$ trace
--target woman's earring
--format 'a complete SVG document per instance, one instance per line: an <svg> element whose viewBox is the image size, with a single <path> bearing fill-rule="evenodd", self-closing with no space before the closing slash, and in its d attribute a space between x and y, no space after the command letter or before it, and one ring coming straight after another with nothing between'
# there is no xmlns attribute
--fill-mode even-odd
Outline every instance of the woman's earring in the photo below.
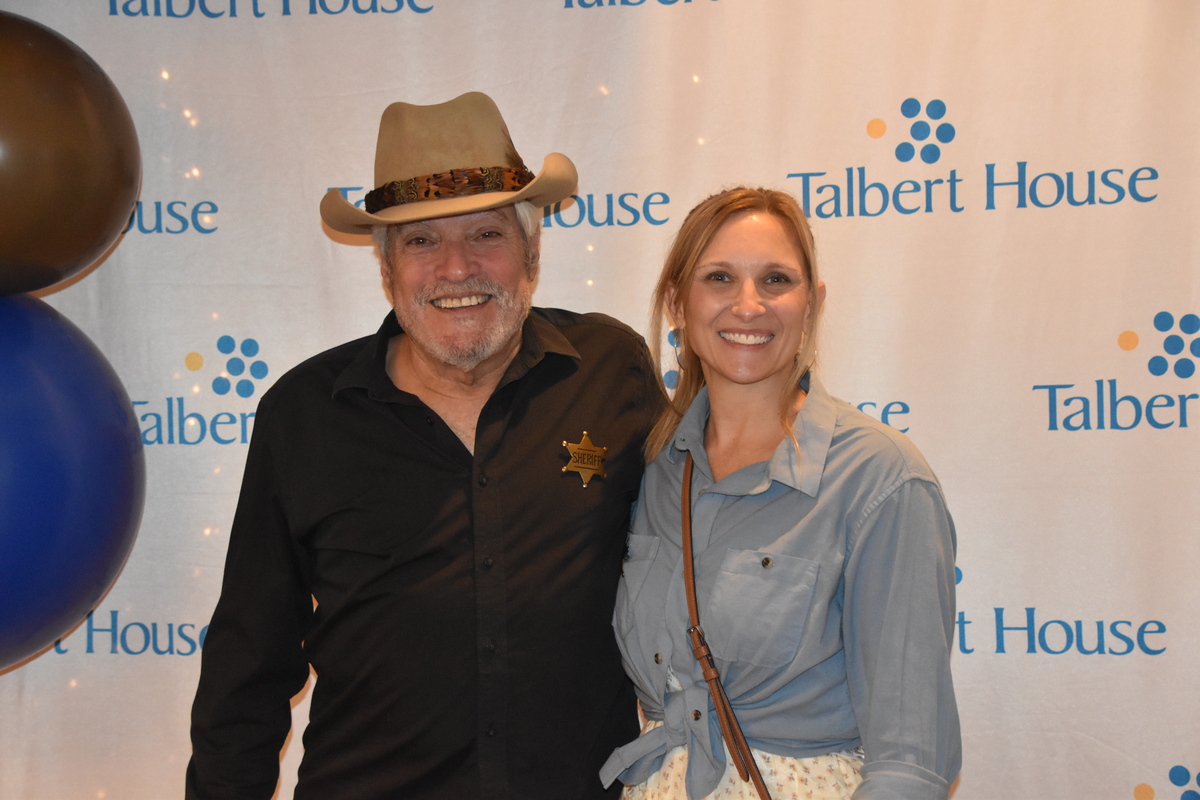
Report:
<svg viewBox="0 0 1200 800"><path fill-rule="evenodd" d="M664 383L667 389L674 390L678 385L680 373L683 368L680 356L680 349L683 336L683 329L679 328L673 328L668 332L667 341L674 350L677 368L669 370L663 376Z"/></svg>

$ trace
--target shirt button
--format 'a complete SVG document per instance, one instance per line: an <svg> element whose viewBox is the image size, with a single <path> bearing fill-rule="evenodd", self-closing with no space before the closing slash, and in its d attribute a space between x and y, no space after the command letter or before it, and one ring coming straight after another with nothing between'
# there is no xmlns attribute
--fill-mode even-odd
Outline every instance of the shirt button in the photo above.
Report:
<svg viewBox="0 0 1200 800"><path fill-rule="evenodd" d="M494 653L496 650L496 645L494 641L489 640L485 645L485 649L490 653Z"/></svg>
<svg viewBox="0 0 1200 800"><path fill-rule="evenodd" d="M700 710L693 710L692 715L693 720L700 720L702 715Z"/></svg>
<svg viewBox="0 0 1200 800"><path fill-rule="evenodd" d="M489 726L486 732L487 736L491 737L495 736L496 732L494 726Z"/></svg>
<svg viewBox="0 0 1200 800"><path fill-rule="evenodd" d="M662 662L662 657L660 653L656 653L654 656L655 663L657 664L661 664Z"/></svg>
<svg viewBox="0 0 1200 800"><path fill-rule="evenodd" d="M485 568L491 568L494 564L494 559L489 556L485 556L482 562Z"/></svg>
<svg viewBox="0 0 1200 800"><path fill-rule="evenodd" d="M773 560L769 557L764 557L761 562L761 566L764 568L768 568L772 566Z"/></svg>
<svg viewBox="0 0 1200 800"><path fill-rule="evenodd" d="M481 487L486 487L488 480L485 475L480 475L478 479L478 485Z"/></svg>

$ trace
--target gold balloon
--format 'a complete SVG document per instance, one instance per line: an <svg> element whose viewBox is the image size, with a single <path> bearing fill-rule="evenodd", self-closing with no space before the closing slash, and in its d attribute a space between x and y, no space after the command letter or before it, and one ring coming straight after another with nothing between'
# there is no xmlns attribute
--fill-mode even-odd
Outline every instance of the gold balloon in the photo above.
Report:
<svg viewBox="0 0 1200 800"><path fill-rule="evenodd" d="M129 220L138 192L141 174L140 151L132 118L118 90L100 67L84 51L59 34L29 19L0 11L0 295L34 291L64 280L94 263L112 245Z"/></svg>

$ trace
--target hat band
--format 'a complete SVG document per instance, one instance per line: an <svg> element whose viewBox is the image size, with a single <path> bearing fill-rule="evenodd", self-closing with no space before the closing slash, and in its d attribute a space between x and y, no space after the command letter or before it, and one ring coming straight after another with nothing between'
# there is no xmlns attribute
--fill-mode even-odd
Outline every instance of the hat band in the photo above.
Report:
<svg viewBox="0 0 1200 800"><path fill-rule="evenodd" d="M364 204L365 210L373 214L383 209L409 203L445 198L466 196L489 192L516 192L528 185L534 178L534 174L523 165L517 167L505 167L501 166L458 169L390 182L367 193Z"/></svg>

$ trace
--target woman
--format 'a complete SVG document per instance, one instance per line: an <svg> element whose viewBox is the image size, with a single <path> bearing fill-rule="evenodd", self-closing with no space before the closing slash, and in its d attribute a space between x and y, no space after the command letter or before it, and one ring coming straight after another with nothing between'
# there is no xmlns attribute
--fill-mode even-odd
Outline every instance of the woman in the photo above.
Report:
<svg viewBox="0 0 1200 800"><path fill-rule="evenodd" d="M662 314L673 322L680 378L672 403L647 441L648 468L633 524L614 621L626 668L635 683L647 721L639 738L614 752L601 774L607 784L620 777L630 800L697 800L704 797L758 798L733 768L701 668L692 652L681 559L681 493L688 453L692 459L690 502L698 616L732 707L773 798L945 798L960 765L959 727L949 663L954 610L954 530L937 479L908 438L827 394L814 371L815 331L826 288L817 278L812 234L794 198L773 190L737 188L710 197L690 212L672 247L655 293L652 343L661 342Z"/></svg>

